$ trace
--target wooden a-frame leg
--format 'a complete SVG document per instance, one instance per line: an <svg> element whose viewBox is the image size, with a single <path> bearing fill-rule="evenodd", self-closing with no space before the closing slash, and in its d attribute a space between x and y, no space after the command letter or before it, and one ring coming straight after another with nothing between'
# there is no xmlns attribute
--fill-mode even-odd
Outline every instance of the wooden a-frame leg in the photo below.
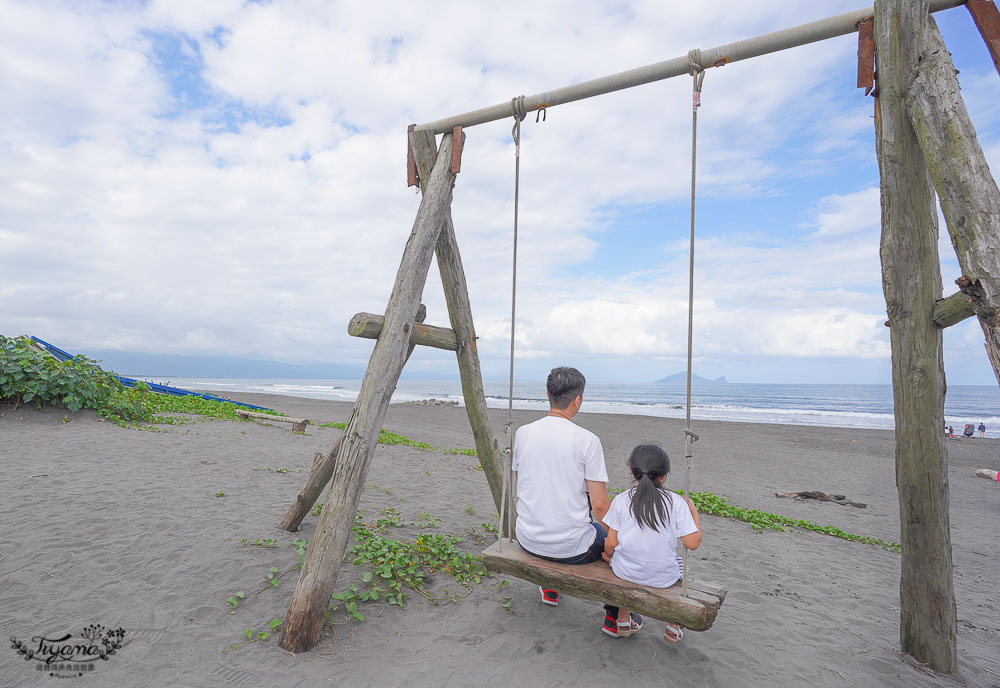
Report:
<svg viewBox="0 0 1000 688"><path fill-rule="evenodd" d="M477 454L490 488L498 513L502 502L503 464L494 431L489 419L483 386L470 300L450 209L446 215L436 247L437 259L452 328L456 334L459 346L456 352L466 409L475 440ZM434 137L426 132L414 132L409 135L420 179L424 179L437 154Z"/></svg>
<svg viewBox="0 0 1000 688"><path fill-rule="evenodd" d="M997 238L1000 234L1000 193L977 138L976 131L963 101L953 62L934 20L930 17L925 31L921 32L920 54L922 58L909 74L905 97L905 104L936 190L963 276L957 282L966 296L970 298L973 311L978 317L985 339L986 350L998 382L1000 382L1000 254L997 250Z"/></svg>
<svg viewBox="0 0 1000 688"><path fill-rule="evenodd" d="M278 645L291 652L301 652L312 648L320 640L331 596L334 591L362 489L385 415L408 352L410 330L417 312L433 252L451 202L454 176L451 172L451 135L445 135L433 171L427 177L428 183L403 256L386 312L383 330L375 345L354 409L348 422L334 468L330 487L290 604Z"/></svg>
<svg viewBox="0 0 1000 688"><path fill-rule="evenodd" d="M323 489L329 482L332 476L338 453L343 441L343 436L336 441L332 449L313 463L305 485L276 527L291 532L297 532L302 521L317 501ZM426 309L421 303L415 322L422 323L426 316ZM416 345L411 342L407 348L406 361L410 357Z"/></svg>

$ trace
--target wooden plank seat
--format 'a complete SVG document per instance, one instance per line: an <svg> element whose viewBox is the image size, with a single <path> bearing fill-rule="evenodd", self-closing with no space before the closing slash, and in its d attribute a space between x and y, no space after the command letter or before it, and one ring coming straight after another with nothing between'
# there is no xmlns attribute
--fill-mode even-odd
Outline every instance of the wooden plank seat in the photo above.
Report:
<svg viewBox="0 0 1000 688"><path fill-rule="evenodd" d="M616 577L607 563L602 561L583 565L569 565L552 562L532 555L523 550L516 541L505 541L495 543L484 551L482 557L484 566L491 571L516 577L565 594L619 606L658 620L678 623L690 630L703 631L711 628L728 589L700 582L688 585L688 597L683 596L681 583L668 588L653 588L625 581Z"/></svg>

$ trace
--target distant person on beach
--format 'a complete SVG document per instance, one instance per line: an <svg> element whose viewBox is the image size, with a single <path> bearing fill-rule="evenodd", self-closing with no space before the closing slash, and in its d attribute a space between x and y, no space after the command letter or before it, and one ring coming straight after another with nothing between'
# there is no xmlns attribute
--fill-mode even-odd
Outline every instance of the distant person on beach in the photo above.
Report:
<svg viewBox="0 0 1000 688"><path fill-rule="evenodd" d="M676 553L678 538L690 550L698 549L702 538L698 511L691 500L672 493L663 486L670 469L669 457L663 449L653 444L644 444L636 447L630 455L628 466L636 482L634 487L616 496L605 518L608 533L605 542L605 558L609 559L613 571L619 578L650 587L664 588L674 584L683 577L683 561ZM606 615L602 631L614 637L628 636L637 630L631 620L629 611L605 604ZM664 641L676 644L683 636L683 626L667 623Z"/></svg>
<svg viewBox="0 0 1000 688"><path fill-rule="evenodd" d="M513 445L512 469L517 483L517 513L516 536L521 547L535 556L566 564L584 564L602 559L606 534L602 521L610 506L607 489L608 476L601 442L597 435L571 422L582 404L586 378L575 368L557 366L547 375L546 390L550 406L548 416L518 428ZM558 605L558 591L540 588L543 603L553 606ZM597 520L592 521L591 508Z"/></svg>
<svg viewBox="0 0 1000 688"><path fill-rule="evenodd" d="M954 437L954 431L953 426L948 426L947 431L948 436L952 437L953 435Z"/></svg>
<svg viewBox="0 0 1000 688"><path fill-rule="evenodd" d="M982 421L978 427L978 429L980 438L984 438L985 436L986 427Z"/></svg>

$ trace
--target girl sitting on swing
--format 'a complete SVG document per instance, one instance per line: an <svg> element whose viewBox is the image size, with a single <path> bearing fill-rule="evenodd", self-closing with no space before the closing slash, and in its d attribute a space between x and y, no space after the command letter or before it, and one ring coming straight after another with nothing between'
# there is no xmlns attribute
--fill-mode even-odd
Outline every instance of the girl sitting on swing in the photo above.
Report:
<svg viewBox="0 0 1000 688"><path fill-rule="evenodd" d="M678 537L689 550L698 549L702 538L698 511L691 500L672 493L663 486L670 469L669 457L663 449L653 444L642 444L633 449L627 464L636 482L635 486L615 497L604 519L608 532L605 544L604 556L617 577L634 583L661 588L672 586L683 576L683 559L675 554ZM633 634L642 628L642 618L626 609L605 605L606 615L602 630L611 637L623 637ZM667 623L664 641L675 644L683 637L681 625Z"/></svg>

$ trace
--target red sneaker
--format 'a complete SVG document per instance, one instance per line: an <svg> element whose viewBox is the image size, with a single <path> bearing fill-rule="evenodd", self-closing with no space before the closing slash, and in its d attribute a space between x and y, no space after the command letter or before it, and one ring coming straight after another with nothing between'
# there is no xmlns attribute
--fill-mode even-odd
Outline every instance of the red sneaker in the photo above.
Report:
<svg viewBox="0 0 1000 688"><path fill-rule="evenodd" d="M553 590L543 588L539 587L542 597L542 602L551 606L558 606L558 597L559 593Z"/></svg>

